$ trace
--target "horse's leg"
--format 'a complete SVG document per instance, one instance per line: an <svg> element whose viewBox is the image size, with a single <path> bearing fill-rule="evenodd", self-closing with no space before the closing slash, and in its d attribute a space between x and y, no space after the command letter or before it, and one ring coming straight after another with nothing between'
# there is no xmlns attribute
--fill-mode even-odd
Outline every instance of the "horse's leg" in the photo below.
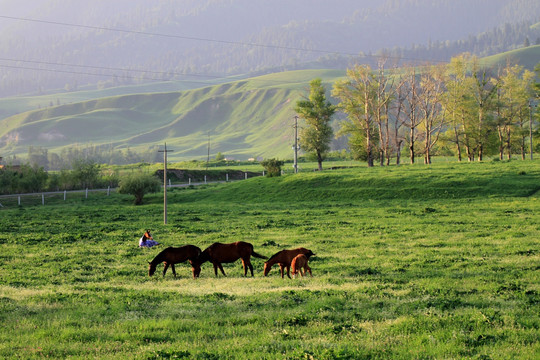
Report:
<svg viewBox="0 0 540 360"><path fill-rule="evenodd" d="M306 269L309 273L312 278L312 273L311 268L307 265L306 264Z"/></svg>
<svg viewBox="0 0 540 360"><path fill-rule="evenodd" d="M301 277L303 277L305 272L305 269L299 268L299 270Z"/></svg>
<svg viewBox="0 0 540 360"><path fill-rule="evenodd" d="M165 262L164 265L163 275L164 277L169 266L169 263Z"/></svg>
<svg viewBox="0 0 540 360"><path fill-rule="evenodd" d="M244 271L244 276L247 276L247 261L242 258L243 259L241 259Z"/></svg>
<svg viewBox="0 0 540 360"><path fill-rule="evenodd" d="M287 275L289 278L290 279L291 279L290 272L290 265L285 266L287 267Z"/></svg>
<svg viewBox="0 0 540 360"><path fill-rule="evenodd" d="M280 263L279 265L280 269L281 277L284 278L284 265Z"/></svg>
<svg viewBox="0 0 540 360"><path fill-rule="evenodd" d="M226 276L226 275L223 268L221 263L218 263L218 266L221 271L221 273L224 275L222 276Z"/></svg>
<svg viewBox="0 0 540 360"><path fill-rule="evenodd" d="M171 269L173 273L174 277L176 277L176 273L174 264L171 264Z"/></svg>
<svg viewBox="0 0 540 360"><path fill-rule="evenodd" d="M216 278L218 275L218 271L217 273L218 268L218 264L217 263L213 263L214 270Z"/></svg>
<svg viewBox="0 0 540 360"><path fill-rule="evenodd" d="M246 262L250 270L252 278L253 277L254 277L253 267L251 262L249 258L248 258ZM246 273L246 271L244 272ZM246 274L244 275L246 276Z"/></svg>

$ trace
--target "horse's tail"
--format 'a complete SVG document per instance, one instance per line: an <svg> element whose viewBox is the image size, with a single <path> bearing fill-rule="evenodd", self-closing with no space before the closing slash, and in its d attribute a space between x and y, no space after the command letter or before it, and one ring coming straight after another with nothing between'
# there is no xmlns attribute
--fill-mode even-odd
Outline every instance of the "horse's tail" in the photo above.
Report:
<svg viewBox="0 0 540 360"><path fill-rule="evenodd" d="M257 253L253 250L252 253L253 256L259 258L264 259L268 259L268 257L262 255Z"/></svg>

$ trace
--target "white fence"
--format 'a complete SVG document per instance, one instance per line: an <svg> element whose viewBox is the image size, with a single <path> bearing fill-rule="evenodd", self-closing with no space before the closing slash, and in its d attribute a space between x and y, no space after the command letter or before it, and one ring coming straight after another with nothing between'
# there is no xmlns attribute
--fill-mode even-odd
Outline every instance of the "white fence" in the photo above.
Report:
<svg viewBox="0 0 540 360"><path fill-rule="evenodd" d="M57 201L59 197L65 201L69 199L82 198L87 199L94 194L94 196L98 194L102 196L109 196L111 192L117 191L117 189L109 187L105 189L91 189L77 190L28 193L18 194L0 195L0 208L7 208L17 206L22 206L26 205L30 206L39 204L44 205L54 197ZM169 179L169 188L195 186L214 183L230 182L229 177L228 173L223 181L207 181L206 175L203 182L193 182L189 179L188 183L174 184L173 185ZM248 173L246 172L243 179L248 179Z"/></svg>

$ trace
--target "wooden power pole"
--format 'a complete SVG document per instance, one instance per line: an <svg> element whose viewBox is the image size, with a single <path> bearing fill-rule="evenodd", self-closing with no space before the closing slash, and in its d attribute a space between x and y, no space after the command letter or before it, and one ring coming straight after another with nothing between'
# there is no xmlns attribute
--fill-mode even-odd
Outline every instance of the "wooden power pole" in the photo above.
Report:
<svg viewBox="0 0 540 360"><path fill-rule="evenodd" d="M172 150L167 150L166 144L165 142L164 149L165 150L160 150L157 152L163 152L164 154L164 176L163 174L164 182L164 223L166 226L167 222L167 154L168 152L172 152Z"/></svg>

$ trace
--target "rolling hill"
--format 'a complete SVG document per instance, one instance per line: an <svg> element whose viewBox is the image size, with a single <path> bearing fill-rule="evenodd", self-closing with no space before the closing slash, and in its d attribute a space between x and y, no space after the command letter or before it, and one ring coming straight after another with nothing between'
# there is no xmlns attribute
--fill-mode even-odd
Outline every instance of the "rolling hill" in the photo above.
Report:
<svg viewBox="0 0 540 360"><path fill-rule="evenodd" d="M345 74L344 70L301 70L277 73L212 85L196 84L197 88L189 88L190 84L170 82L92 91L45 95L37 97L12 98L0 100L0 114L11 115L1 120L0 135L0 156L16 155L20 157L26 155L30 146L44 148L56 153L67 147L78 146L105 146L115 149L129 149L142 152L166 142L171 150L170 159L176 161L207 158L209 142L211 157L219 152L238 160L260 157L276 157L284 159L292 157L294 105L308 90L309 81L317 77L322 78L329 90L333 82ZM482 63L492 66L503 65L510 61L532 69L540 57L540 46L533 46L482 59ZM43 107L36 110L36 104Z"/></svg>
<svg viewBox="0 0 540 360"><path fill-rule="evenodd" d="M319 77L330 83L344 75L344 71L332 70L306 70L274 74L186 91L161 92L120 95L33 110L11 116L3 120L0 132L0 151L4 154L25 154L30 146L46 148L53 152L59 152L62 148L78 144L107 145L120 149L128 147L137 151L165 142L175 151L169 155L172 160L182 160L206 157L210 140L211 155L219 152L238 159L263 156L290 157L290 146L294 138L292 124L294 103L302 96L311 78Z"/></svg>

